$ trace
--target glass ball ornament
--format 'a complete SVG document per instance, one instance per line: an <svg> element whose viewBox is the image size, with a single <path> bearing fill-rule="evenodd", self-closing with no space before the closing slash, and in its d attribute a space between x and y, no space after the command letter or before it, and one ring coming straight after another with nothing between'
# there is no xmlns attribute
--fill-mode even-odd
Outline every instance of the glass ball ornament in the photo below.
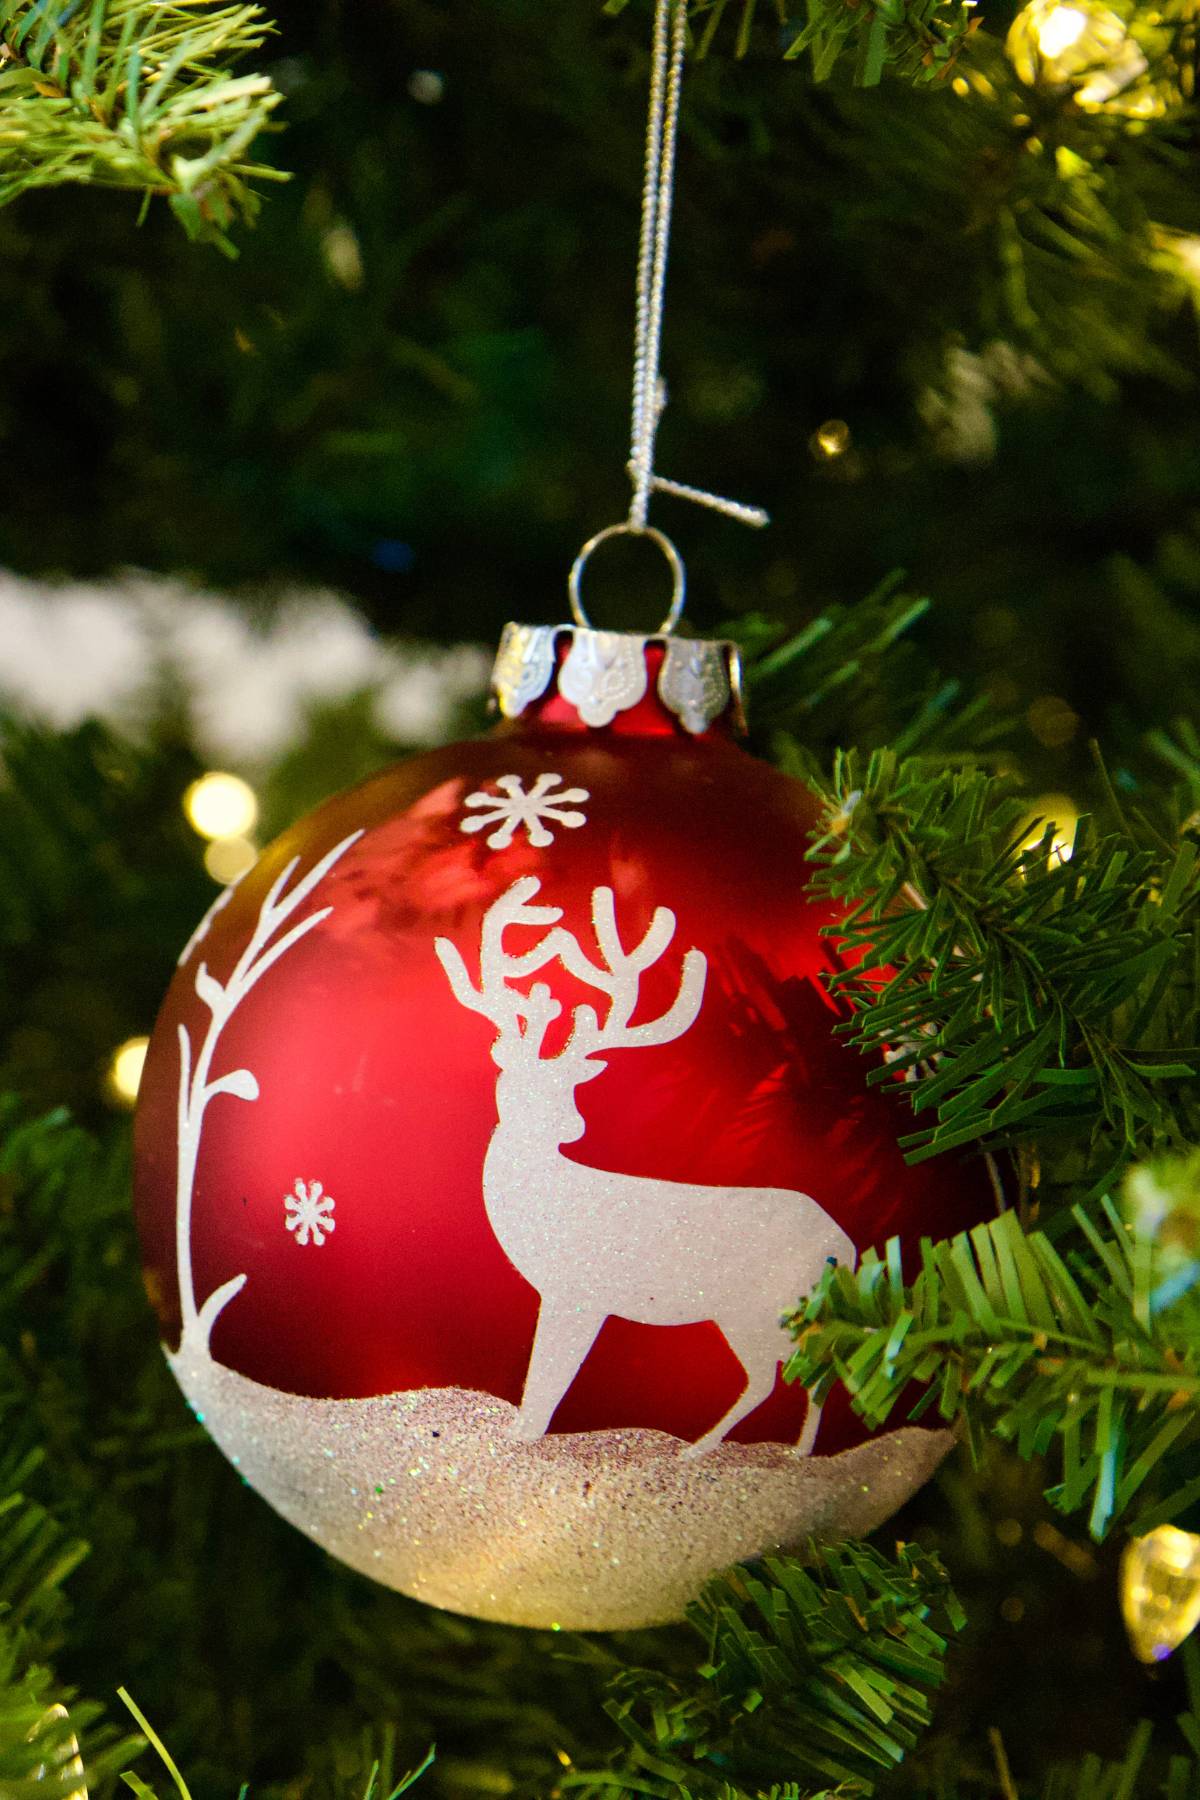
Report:
<svg viewBox="0 0 1200 1800"><path fill-rule="evenodd" d="M949 1235L992 1210L983 1168L956 1158L909 1169L896 1145L905 1112L843 1038L824 978L835 965L830 906L806 891L804 852L817 805L804 788L736 743L738 674L733 646L563 627L507 627L493 681L502 721L489 735L406 761L326 803L282 835L216 901L185 948L149 1046L136 1119L136 1193L147 1280L179 1385L221 1449L281 1515L355 1569L437 1606L517 1624L600 1629L675 1619L714 1570L768 1550L870 1531L916 1490L948 1449L948 1432L904 1425L867 1437L837 1393L821 1413L779 1373L791 1347L779 1319L826 1271L892 1236Z"/></svg>

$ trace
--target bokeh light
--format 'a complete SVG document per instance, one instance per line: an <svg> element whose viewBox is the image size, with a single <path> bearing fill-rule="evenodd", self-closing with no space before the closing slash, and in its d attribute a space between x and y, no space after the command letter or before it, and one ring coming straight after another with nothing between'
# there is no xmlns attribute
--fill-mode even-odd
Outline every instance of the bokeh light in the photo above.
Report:
<svg viewBox="0 0 1200 1800"><path fill-rule="evenodd" d="M829 419L824 422L813 435L810 441L810 448L814 456L828 460L839 457L845 453L851 443L851 432L847 423L840 419Z"/></svg>
<svg viewBox="0 0 1200 1800"><path fill-rule="evenodd" d="M249 834L258 819L258 802L253 789L240 776L212 770L200 777L188 787L183 797L184 812L193 828L200 835L210 839L243 838Z"/></svg>
<svg viewBox="0 0 1200 1800"><path fill-rule="evenodd" d="M1044 840L1047 824L1053 828L1047 857L1051 863L1066 863L1073 855L1075 832L1081 815L1074 801L1066 793L1050 792L1042 795L1031 803L1027 832L1022 839L1022 848L1035 849Z"/></svg>
<svg viewBox="0 0 1200 1800"><path fill-rule="evenodd" d="M204 854L204 865L207 872L216 882L227 885L243 876L255 862L258 852L256 844L246 836L219 837L208 844Z"/></svg>
<svg viewBox="0 0 1200 1800"><path fill-rule="evenodd" d="M1038 48L1044 58L1055 59L1081 38L1087 26L1087 15L1077 7L1058 4L1038 20L1035 30Z"/></svg>
<svg viewBox="0 0 1200 1800"><path fill-rule="evenodd" d="M119 1106L132 1107L136 1102L149 1042L148 1036L136 1036L124 1041L113 1053L107 1073L105 1086L110 1099Z"/></svg>
<svg viewBox="0 0 1200 1800"><path fill-rule="evenodd" d="M407 86L408 94L421 105L436 105L442 99L445 88L445 79L439 72L428 69L417 69L411 74Z"/></svg>
<svg viewBox="0 0 1200 1800"><path fill-rule="evenodd" d="M1056 695L1042 695L1031 702L1026 713L1029 728L1035 738L1044 746L1051 749L1063 748L1076 737L1081 723L1078 715L1067 701Z"/></svg>

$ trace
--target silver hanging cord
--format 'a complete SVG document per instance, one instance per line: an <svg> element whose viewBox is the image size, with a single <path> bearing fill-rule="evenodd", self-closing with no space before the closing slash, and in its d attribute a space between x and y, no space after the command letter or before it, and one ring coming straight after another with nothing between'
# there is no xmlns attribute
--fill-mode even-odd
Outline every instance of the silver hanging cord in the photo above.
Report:
<svg viewBox="0 0 1200 1800"><path fill-rule="evenodd" d="M627 520L598 532L582 547L569 574L568 589L572 615L578 625L591 629L580 591L582 573L595 548L616 535L646 536L659 545L670 564L673 584L671 606L657 635L670 635L683 610L686 581L682 560L670 539L647 523L650 492L661 492L713 509L745 524L761 528L770 522L765 510L656 475L653 464L657 428L666 403L666 390L659 370L680 100L686 41L687 0L656 0L643 200L637 279L631 449L628 468L634 488Z"/></svg>
<svg viewBox="0 0 1200 1800"><path fill-rule="evenodd" d="M687 0L656 0L640 246L638 262L630 472L634 490L627 522L634 531L645 530L650 491L664 492L715 510L756 528L770 523L765 510L657 476L653 466L656 431L667 400L660 369L660 354L673 195L679 109L686 41Z"/></svg>

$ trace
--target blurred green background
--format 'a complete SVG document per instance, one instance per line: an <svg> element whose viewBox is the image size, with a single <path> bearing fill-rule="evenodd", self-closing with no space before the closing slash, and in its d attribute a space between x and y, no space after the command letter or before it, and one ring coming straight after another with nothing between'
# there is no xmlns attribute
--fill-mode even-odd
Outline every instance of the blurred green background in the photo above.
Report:
<svg viewBox="0 0 1200 1800"><path fill-rule="evenodd" d="M499 0L482 10L408 0L287 6L264 62L287 97L268 155L295 175L267 199L235 262L188 243L161 202L139 227L137 197L72 189L29 195L0 214L0 567L43 576L89 576L129 567L186 574L267 607L285 585L330 583L354 597L384 631L489 642L507 616L561 617L564 573L583 537L624 513L633 267L641 175L649 8L635 5L613 20L582 0ZM767 505L775 523L758 534L663 499L654 515L686 551L697 628L752 610L792 624L832 600L853 601L896 566L937 603L924 635L933 658L1023 717L1027 748L1058 786L1079 766L1085 736L1186 706L1200 657L1200 438L1195 427L1199 219L1194 112L1143 130L1023 89L998 49L1012 12L990 0L971 55L992 76L928 88L815 86L762 6L745 60L715 53L690 70L664 355L671 400L658 442L663 473ZM594 573L596 610L618 623L660 576L616 554ZM1150 251L1158 230L1194 247L1165 288ZM849 431L831 458L813 435L831 418ZM1072 178L1059 140L1093 160Z"/></svg>

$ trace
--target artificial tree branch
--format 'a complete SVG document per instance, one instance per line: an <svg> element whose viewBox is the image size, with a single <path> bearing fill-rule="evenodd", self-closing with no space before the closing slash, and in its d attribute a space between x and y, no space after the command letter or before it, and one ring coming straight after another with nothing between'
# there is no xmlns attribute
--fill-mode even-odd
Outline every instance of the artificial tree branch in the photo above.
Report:
<svg viewBox="0 0 1200 1800"><path fill-rule="evenodd" d="M1027 1457L1059 1447L1063 1478L1051 1497L1067 1513L1090 1505L1090 1529L1099 1538L1139 1502L1144 1524L1174 1517L1195 1499L1196 1482L1170 1493L1173 1465L1192 1470L1200 1431L1200 1261L1196 1244L1196 1158L1173 1160L1130 1177L1127 1220L1106 1200L1097 1220L1081 1207L1073 1211L1077 1247L1064 1255L1042 1231L1024 1235L1013 1212L942 1243L922 1242L920 1271L910 1286L903 1280L898 1239L864 1256L857 1270L832 1269L790 1321L798 1346L785 1373L809 1386L820 1402L839 1379L869 1426L878 1427L911 1398L911 1383L925 1389L909 1416L935 1412L978 1452L985 1431L995 1432Z"/></svg>
<svg viewBox="0 0 1200 1800"><path fill-rule="evenodd" d="M257 183L287 178L250 154L281 98L267 75L231 73L232 64L261 49L271 29L261 8L253 4L219 5L206 0L176 0L159 6L144 0L90 0L90 5L49 4L47 0L0 0L0 206L35 188L81 182L166 199L191 236L232 252L228 229L237 218L253 219L259 204Z"/></svg>
<svg viewBox="0 0 1200 1800"><path fill-rule="evenodd" d="M852 1796L872 1793L874 1777L899 1765L932 1719L932 1698L943 1682L950 1639L966 1621L938 1557L915 1546L898 1546L893 1558L865 1544L811 1546L807 1558L768 1557L752 1568L736 1568L712 1581L688 1611L688 1621L705 1643L701 1668L683 1677L625 1663L611 1679L606 1709L626 1742L610 1769L572 1772L561 1783L562 1791L589 1800L630 1800L642 1794L690 1795L699 1800L740 1800L767 1793Z"/></svg>
<svg viewBox="0 0 1200 1800"><path fill-rule="evenodd" d="M934 1117L902 1141L913 1160L973 1143L990 1148L1083 1138L1100 1192L1132 1156L1179 1146L1200 1134L1194 947L1200 902L1196 851L1189 838L1144 846L1123 835L1097 836L1083 820L1071 844L1055 847L1053 828L1031 830L1027 808L1008 783L977 770L937 770L924 759L880 751L867 758L840 753L822 790L825 821L811 852L819 884L844 910L833 933L846 965L832 983L854 1012L850 1029L858 1046L884 1058L870 1079L896 1085L918 1113Z"/></svg>
<svg viewBox="0 0 1200 1800"><path fill-rule="evenodd" d="M946 78L962 47L977 25L967 0L899 0L895 3L852 5L843 0L813 0L801 10L787 0L772 0L770 7L759 7L758 0L693 0L689 10L698 53L703 57L714 43L728 43L738 57L746 55L761 11L788 58L810 55L815 79L824 81L843 61L851 61L855 85L875 86L887 70L916 86ZM606 0L605 11L613 15L624 11L630 0Z"/></svg>

